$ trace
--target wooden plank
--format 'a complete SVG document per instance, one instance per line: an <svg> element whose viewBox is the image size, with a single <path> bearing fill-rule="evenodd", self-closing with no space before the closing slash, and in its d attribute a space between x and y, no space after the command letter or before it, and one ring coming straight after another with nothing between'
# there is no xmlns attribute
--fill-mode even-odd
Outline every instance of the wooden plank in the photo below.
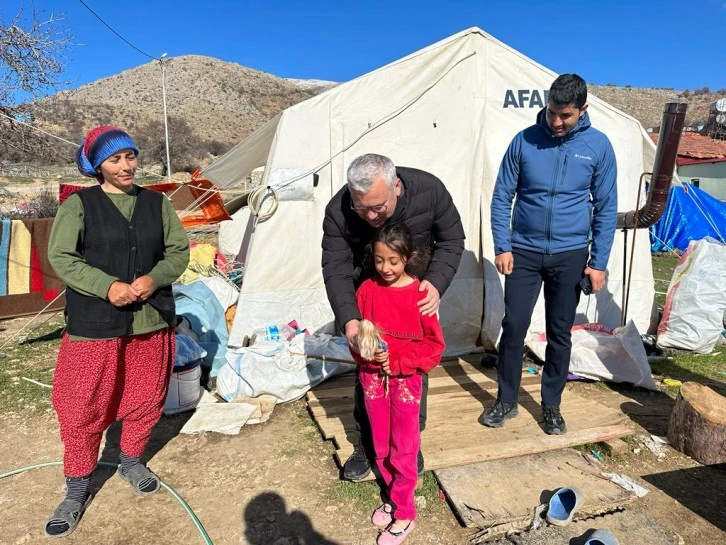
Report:
<svg viewBox="0 0 726 545"><path fill-rule="evenodd" d="M485 405L469 394L459 392L429 400L429 416L424 437L428 434L438 434L446 440L448 435L456 435L460 432L475 433L492 433L486 428L476 422ZM625 421L626 417L617 410L603 407L595 402L577 397L565 395L561 407L563 414L566 418L569 430L575 430ZM353 426L353 404L329 407L324 405L311 406L310 410L320 427L325 428L331 425L342 425L345 429ZM523 400L518 418L508 421L503 429L516 430L523 428L541 429L539 425L542 421L540 405L532 400ZM456 418L452 419L448 410L452 406L456 406Z"/></svg>
<svg viewBox="0 0 726 545"><path fill-rule="evenodd" d="M478 390L496 393L498 385L479 373L477 374L463 374L455 378L450 376L437 377L429 380L429 398L440 392L444 393L461 390L472 391ZM319 391L316 389L307 392L307 402L332 403L338 402L342 403L349 399L351 403L354 395L354 381L336 388ZM529 375L522 377L521 387L539 392L540 377ZM328 382L335 382L341 380L335 377Z"/></svg>
<svg viewBox="0 0 726 545"><path fill-rule="evenodd" d="M635 495L606 480L594 475L594 470L576 451L566 449L503 460L491 461L459 467L436 470L436 476L458 516L465 526L493 529L485 537L492 539L502 536L508 531L529 528L536 507L549 501L553 492L564 485L578 487L583 494L584 501L575 518L583 518L615 509L633 502Z"/></svg>
<svg viewBox="0 0 726 545"><path fill-rule="evenodd" d="M503 460L561 449L631 435L633 430L623 424L595 429L589 429L558 436L531 437L525 440L520 437L516 440L503 441L492 444L476 444L457 449L430 448L425 443L421 444L427 470L436 470L464 466L475 463ZM353 451L352 444L342 442L338 438L336 444L341 447L336 449L334 456L336 462L341 468ZM346 437L343 433L340 437Z"/></svg>
<svg viewBox="0 0 726 545"><path fill-rule="evenodd" d="M424 446L434 442L453 446L462 441L466 443L473 441L497 442L506 440L510 434L519 435L543 433L540 419L528 413L511 420L502 428L497 430L481 426L477 420L480 410L475 411L458 411L456 421L443 421L437 418L429 418L423 437ZM586 405L566 413L569 431L576 431L626 422L625 416L612 410L605 411L594 414L588 410L593 408ZM332 428L339 428L343 430L353 430L354 426L352 411L331 417L323 416L316 417L319 426L329 435Z"/></svg>
<svg viewBox="0 0 726 545"><path fill-rule="evenodd" d="M494 402L496 394L495 376L489 369L483 373L467 362L453 361L436 369L430 378L427 427L422 436L422 447L426 460L427 469L437 469L544 452L587 443L603 441L632 434L632 429L622 425L627 419L620 411L606 407L568 391L563 394L561 409L568 425L568 433L561 436L547 436L543 430L540 402L540 377L524 373L520 390L520 415L499 429L487 428L478 423L478 418L484 409ZM357 440L353 417L353 388L355 376L344 376L331 380L326 388L307 393L309 410L325 438L334 442L336 449L335 458L341 466L353 450L353 445Z"/></svg>
<svg viewBox="0 0 726 545"><path fill-rule="evenodd" d="M487 388L496 390L497 386L496 377L496 371L490 370L482 371L468 363L461 361L445 366L437 366L429 375L429 390L442 386L461 384L478 384ZM355 383L355 375L348 374L325 381L307 393L307 400L317 400L352 397ZM527 373L522 378L523 385L538 384L540 380L538 376L534 376Z"/></svg>
<svg viewBox="0 0 726 545"><path fill-rule="evenodd" d="M466 358L448 358L442 361L437 367L433 369L429 375L431 377L443 376L452 372L457 373L449 370L459 368L469 373L477 372L482 374L482 369L477 366L478 358L464 357ZM352 373L348 373L323 382L318 385L313 389L316 391L323 391L327 389L336 388L338 383L348 383L353 384L356 376ZM496 370L490 369L485 369L487 377L496 382Z"/></svg>

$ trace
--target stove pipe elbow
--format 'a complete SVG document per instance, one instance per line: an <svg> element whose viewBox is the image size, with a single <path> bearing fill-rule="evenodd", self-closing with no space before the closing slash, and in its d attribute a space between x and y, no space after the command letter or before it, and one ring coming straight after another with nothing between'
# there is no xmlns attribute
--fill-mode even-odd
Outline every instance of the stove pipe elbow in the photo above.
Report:
<svg viewBox="0 0 726 545"><path fill-rule="evenodd" d="M648 228L656 222L662 215L665 209L676 161L678 148L685 119L687 104L683 103L666 103L664 110L655 157L650 187L645 205L637 213L637 226L636 223L636 210L617 214L617 229Z"/></svg>

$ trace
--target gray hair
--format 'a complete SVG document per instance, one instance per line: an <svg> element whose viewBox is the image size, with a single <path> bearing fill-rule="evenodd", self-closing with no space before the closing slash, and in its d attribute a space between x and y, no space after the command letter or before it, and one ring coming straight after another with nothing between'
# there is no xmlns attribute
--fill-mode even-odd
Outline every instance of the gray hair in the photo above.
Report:
<svg viewBox="0 0 726 545"><path fill-rule="evenodd" d="M393 191L397 178L395 164L387 157L376 154L370 153L358 157L352 161L347 171L347 182L350 190L362 193L367 193L371 188L375 180L380 177L385 181L387 186Z"/></svg>

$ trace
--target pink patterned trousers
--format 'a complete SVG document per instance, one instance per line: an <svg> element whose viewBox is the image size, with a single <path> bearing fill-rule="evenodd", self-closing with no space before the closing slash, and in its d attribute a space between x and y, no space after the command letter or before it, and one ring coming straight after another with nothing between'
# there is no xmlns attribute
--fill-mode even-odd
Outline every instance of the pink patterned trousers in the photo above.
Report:
<svg viewBox="0 0 726 545"><path fill-rule="evenodd" d="M382 374L361 370L359 377L363 389L366 409L370 422L377 466L387 488L388 498L393 506L393 515L395 519L412 520L416 518L416 510L414 502L414 492L417 480L417 455L420 445L419 414L422 389L422 376L418 374L401 377L389 377L388 394L386 390Z"/></svg>

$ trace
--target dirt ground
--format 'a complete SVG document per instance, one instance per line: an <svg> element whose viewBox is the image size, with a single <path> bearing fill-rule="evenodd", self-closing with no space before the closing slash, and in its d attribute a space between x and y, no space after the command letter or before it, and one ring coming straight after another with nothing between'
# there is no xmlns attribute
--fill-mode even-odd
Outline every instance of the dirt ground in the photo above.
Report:
<svg viewBox="0 0 726 545"><path fill-rule="evenodd" d="M191 436L178 434L190 413L163 418L155 430L146 455L150 466L187 501L216 545L373 544L376 534L368 519L375 499L375 485L356 485L341 482L332 455L332 446L322 439L302 400L277 407L268 423L245 427L236 437L213 434ZM670 448L662 461L634 440L629 454L604 460L609 469L635 478L652 492L622 512L586 520L563 528L547 528L498 542L532 545L582 544L589 529L611 528L625 545L725 543L726 537L726 471L702 466ZM179 503L166 490L146 499L133 496L126 483L104 468L94 478L95 498L75 533L60 542L70 544L193 544L205 542ZM65 491L60 466L35 469L0 480L0 544L18 545L52 542L43 533L43 525ZM6 398L0 420L0 474L31 465L63 459L57 423L47 400L50 391L40 388L29 407L13 406ZM630 417L637 432L664 435L673 401L667 394L573 382L568 387L595 398L606 405L620 408ZM467 544L474 530L462 528L429 475L422 496L426 501L408 544ZM29 368L51 368L58 341L50 341L24 363ZM111 427L104 441L102 460L118 462L118 427ZM1 396L29 396L19 380L4 380ZM14 320L1 323L0 344L25 321ZM16 359L0 358L0 373L5 372Z"/></svg>

